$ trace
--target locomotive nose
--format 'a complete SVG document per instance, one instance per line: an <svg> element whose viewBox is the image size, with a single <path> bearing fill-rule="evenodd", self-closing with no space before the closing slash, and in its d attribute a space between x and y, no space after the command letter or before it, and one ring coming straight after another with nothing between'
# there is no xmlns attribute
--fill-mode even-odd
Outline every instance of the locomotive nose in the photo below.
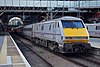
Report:
<svg viewBox="0 0 100 67"><path fill-rule="evenodd" d="M64 43L68 43L79 42L88 43L88 38L89 40L88 35L88 34L85 28L77 29L68 29L64 28L64 36L65 38Z"/></svg>
<svg viewBox="0 0 100 67"><path fill-rule="evenodd" d="M73 28L75 29L69 28L65 28L63 29L64 33L64 36L74 36L72 37L77 36L87 36L88 38L88 34L85 28L77 28L79 29Z"/></svg>

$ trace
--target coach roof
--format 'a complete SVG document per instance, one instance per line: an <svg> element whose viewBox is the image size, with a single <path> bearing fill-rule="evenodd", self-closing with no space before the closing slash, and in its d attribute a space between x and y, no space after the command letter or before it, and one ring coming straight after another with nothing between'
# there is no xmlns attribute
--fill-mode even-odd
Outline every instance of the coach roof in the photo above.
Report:
<svg viewBox="0 0 100 67"><path fill-rule="evenodd" d="M46 21L41 22L39 23L35 23L38 24L49 23L55 21L56 20L60 21L58 20L82 20L80 18L69 16L65 16L60 18L59 18Z"/></svg>

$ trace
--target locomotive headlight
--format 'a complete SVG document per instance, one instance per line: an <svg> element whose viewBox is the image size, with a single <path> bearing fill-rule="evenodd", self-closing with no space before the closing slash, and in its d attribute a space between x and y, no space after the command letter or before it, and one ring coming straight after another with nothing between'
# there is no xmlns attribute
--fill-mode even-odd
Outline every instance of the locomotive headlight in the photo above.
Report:
<svg viewBox="0 0 100 67"><path fill-rule="evenodd" d="M66 39L72 39L72 37L66 37Z"/></svg>
<svg viewBox="0 0 100 67"><path fill-rule="evenodd" d="M88 39L88 37L82 37L82 39Z"/></svg>
<svg viewBox="0 0 100 67"><path fill-rule="evenodd" d="M77 39L77 40L84 39L88 39L88 37L66 37L66 39L74 39L72 40Z"/></svg>

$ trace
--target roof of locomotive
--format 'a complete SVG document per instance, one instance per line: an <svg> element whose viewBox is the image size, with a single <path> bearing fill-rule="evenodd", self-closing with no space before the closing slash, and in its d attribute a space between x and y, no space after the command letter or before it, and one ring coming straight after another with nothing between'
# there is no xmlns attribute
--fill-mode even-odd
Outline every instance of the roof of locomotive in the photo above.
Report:
<svg viewBox="0 0 100 67"><path fill-rule="evenodd" d="M43 21L39 23L34 23L36 24L49 23L53 22L53 21L66 20L82 20L80 18L69 16L66 16L59 18L47 21Z"/></svg>
<svg viewBox="0 0 100 67"><path fill-rule="evenodd" d="M63 17L57 19L59 20L82 20L80 18L69 16L65 16Z"/></svg>

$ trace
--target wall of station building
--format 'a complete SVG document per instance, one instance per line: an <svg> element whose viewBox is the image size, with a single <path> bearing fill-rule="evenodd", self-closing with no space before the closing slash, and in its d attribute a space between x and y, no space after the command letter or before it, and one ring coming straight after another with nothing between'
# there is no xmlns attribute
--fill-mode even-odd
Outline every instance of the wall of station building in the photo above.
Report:
<svg viewBox="0 0 100 67"><path fill-rule="evenodd" d="M77 0L74 1L70 0L0 0L0 6L10 6L23 7L27 7L25 6L30 7L78 7L79 5L79 1ZM80 0L80 7L99 7L100 5L100 0Z"/></svg>

